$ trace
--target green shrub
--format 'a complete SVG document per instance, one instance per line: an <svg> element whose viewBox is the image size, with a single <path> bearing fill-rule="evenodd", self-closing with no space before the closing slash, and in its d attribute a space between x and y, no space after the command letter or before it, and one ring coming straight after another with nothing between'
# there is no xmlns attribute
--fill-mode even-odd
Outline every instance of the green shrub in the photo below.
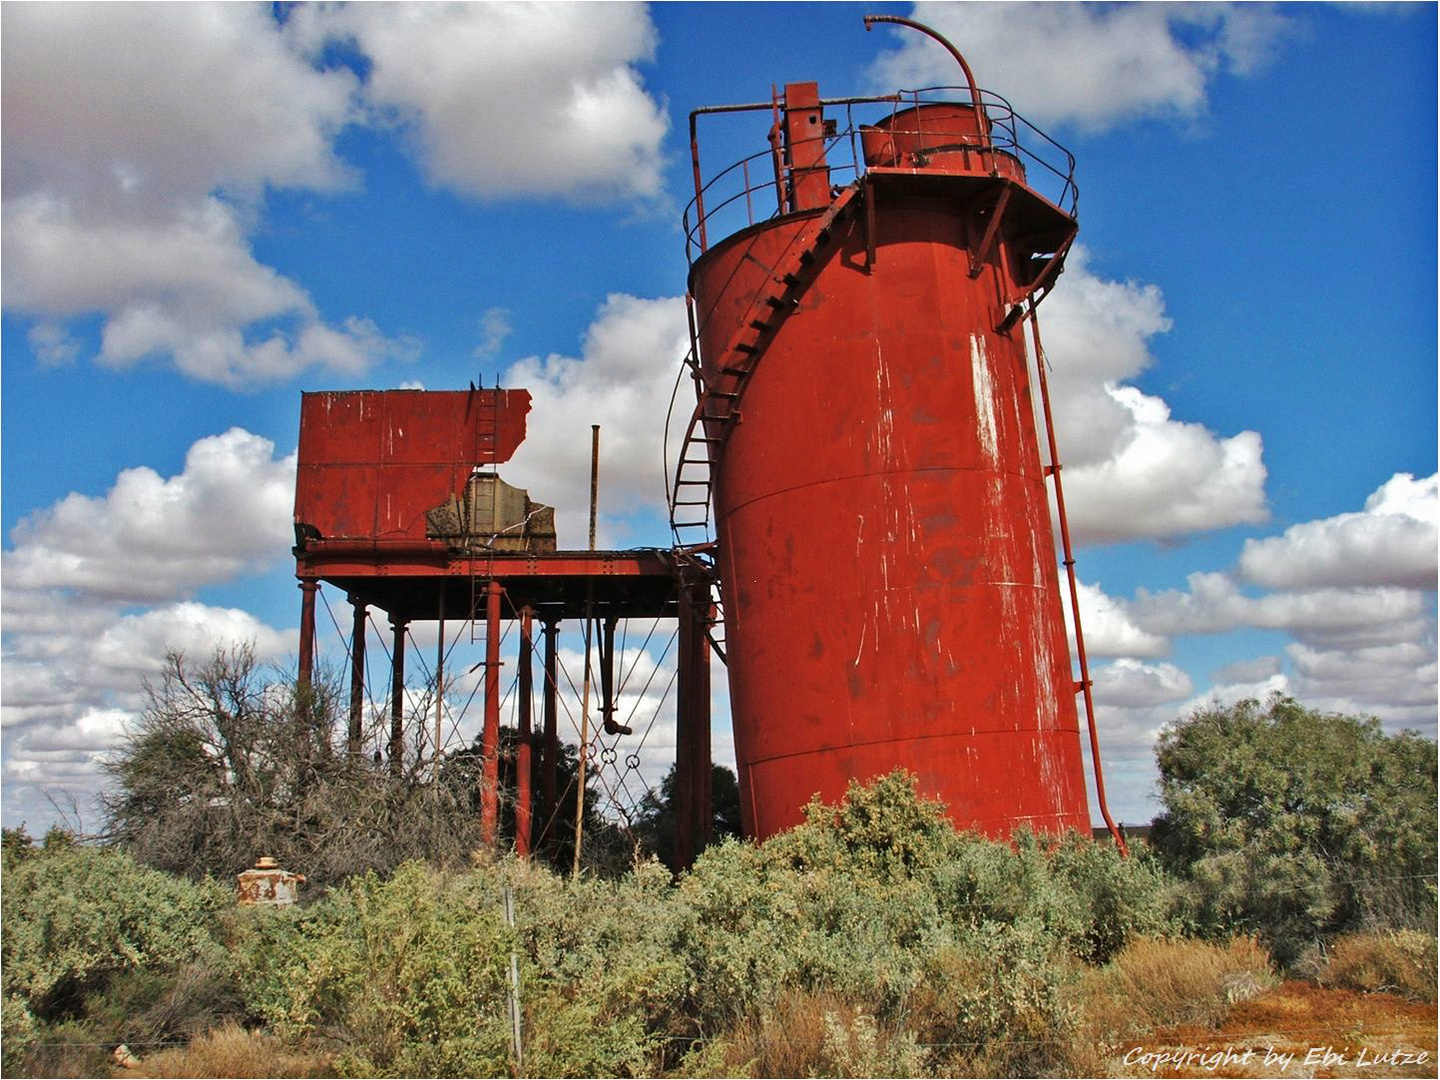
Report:
<svg viewBox="0 0 1440 1080"><path fill-rule="evenodd" d="M921 1044L930 1048L935 1075L1045 1075L1072 1071L1078 1010L1071 990L1080 967L1035 920L1026 918L1013 924L984 923L960 936L954 943L927 958L922 988L909 1004L910 1020Z"/></svg>
<svg viewBox="0 0 1440 1080"><path fill-rule="evenodd" d="M1236 933L1259 934L1283 964L1292 962L1309 943L1326 936L1378 926L1433 927L1436 915L1437 828L1436 744L1411 732L1386 737L1376 720L1320 713L1275 694L1262 706L1254 700L1200 709L1164 730L1156 750L1165 812L1156 822L1152 841L1170 868L1188 879L1195 923L1202 932L1225 938Z"/></svg>
<svg viewBox="0 0 1440 1080"><path fill-rule="evenodd" d="M1014 846L955 831L939 804L917 797L913 778L898 772L867 786L852 785L840 806L810 805L806 823L759 846L731 842L706 852L680 886L681 946L690 971L691 1011L733 1043L771 1045L765 1020L796 992L837 996L868 1011L885 1030L910 1017L923 1043L944 1043L946 1068L1040 1068L1071 1060L1067 1047L1074 1020L1062 994L1082 961L1103 961L1138 935L1173 931L1173 881L1146 856L1122 860L1114 848L1077 835L1061 838L1017 834Z"/></svg>
<svg viewBox="0 0 1440 1080"><path fill-rule="evenodd" d="M484 903L467 884L467 880L410 863L402 866L388 882L371 875L356 879L301 912L258 912L238 936L250 1008L282 1038L293 1040L323 1034L344 1040L368 1068L401 1075L489 1075L506 1070L508 1030L503 997L507 933L493 903Z"/></svg>
<svg viewBox="0 0 1440 1080"><path fill-rule="evenodd" d="M3 976L5 997L19 996L37 1017L48 1020L79 1013L87 997L102 991L117 974L138 971L165 972L202 958L224 965L223 952L215 936L217 911L232 902L227 892L212 882L196 885L140 866L122 852L56 842L16 860L7 868L3 898Z"/></svg>
<svg viewBox="0 0 1440 1080"><path fill-rule="evenodd" d="M18 1076L30 1050L38 1038L38 1024L21 997L6 995L0 1006L0 1061L3 1065L3 1073L8 1076Z"/></svg>

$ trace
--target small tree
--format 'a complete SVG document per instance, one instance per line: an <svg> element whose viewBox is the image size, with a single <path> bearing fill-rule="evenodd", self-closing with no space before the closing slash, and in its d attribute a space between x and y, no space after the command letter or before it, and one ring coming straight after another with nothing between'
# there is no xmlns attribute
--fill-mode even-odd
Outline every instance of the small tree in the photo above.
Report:
<svg viewBox="0 0 1440 1080"><path fill-rule="evenodd" d="M673 764L662 780L658 789L652 790L641 799L635 830L648 849L672 870L676 869L674 857L677 783L676 770ZM738 783L735 773L724 766L712 764L711 799L712 806L711 843L718 843L726 837L739 837L741 833L740 801Z"/></svg>
<svg viewBox="0 0 1440 1080"><path fill-rule="evenodd" d="M324 677L305 685L266 678L250 647L218 651L198 666L177 653L169 654L160 682L147 686L149 701L133 732L106 765L112 784L102 795L108 838L148 866L191 877L233 875L267 854L321 886L370 869L385 875L410 858L442 865L463 865L483 844L479 790L483 775L479 744L444 754L437 779L430 762L407 759L407 768L397 775L382 762L344 751L338 694ZM534 838L548 822L547 842L536 853L568 868L571 860L578 768L575 748L565 745L558 763L560 806L543 809L532 784ZM587 792L584 862L589 869L620 872L629 867L635 846L595 813L596 796ZM514 836L516 732L501 728L499 769L500 841Z"/></svg>
<svg viewBox="0 0 1440 1080"><path fill-rule="evenodd" d="M1263 705L1251 699L1229 707L1204 707L1164 729L1156 749L1165 811L1155 822L1152 842L1170 867L1192 880L1199 929L1220 933L1239 931L1261 934L1281 961L1291 961L1307 943L1321 937L1369 926L1434 926L1436 907L1436 745L1412 732L1386 737L1376 719L1319 713L1277 693Z"/></svg>

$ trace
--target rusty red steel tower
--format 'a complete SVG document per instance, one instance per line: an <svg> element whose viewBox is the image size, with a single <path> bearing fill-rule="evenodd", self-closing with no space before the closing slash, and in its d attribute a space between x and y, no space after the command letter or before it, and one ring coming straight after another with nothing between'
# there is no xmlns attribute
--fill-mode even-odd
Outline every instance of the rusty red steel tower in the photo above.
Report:
<svg viewBox="0 0 1440 1080"><path fill-rule="evenodd" d="M1054 482L1072 603L1076 594L1034 308L1055 283L1077 230L1072 156L978 86L960 53L933 31L903 18L877 16L925 32L951 50L964 82L958 89L823 100L815 83L789 83L765 102L699 109L689 118L696 193L686 217L696 405L674 473L670 504L677 545L709 562L718 580L746 832L761 839L797 823L813 794L834 802L850 782L905 767L918 776L922 794L944 799L956 823L1003 837L1017 827L1090 829L1076 696L1084 694L1099 801L1105 808L1082 640L1079 680L1072 673L1046 485ZM721 113L759 114L769 121L768 147L707 180L701 170L697 120ZM1042 457L1037 389L1048 449ZM768 198L775 210L761 219L755 207Z"/></svg>

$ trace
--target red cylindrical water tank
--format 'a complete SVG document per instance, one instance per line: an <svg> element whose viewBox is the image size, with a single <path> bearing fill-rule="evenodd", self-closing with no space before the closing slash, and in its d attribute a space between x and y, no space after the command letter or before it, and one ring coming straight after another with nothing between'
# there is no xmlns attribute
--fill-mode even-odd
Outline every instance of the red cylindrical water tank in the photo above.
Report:
<svg viewBox="0 0 1440 1080"><path fill-rule="evenodd" d="M921 793L945 800L956 823L1002 837L1024 823L1042 830L1089 827L1075 698L1022 326L1003 319L1020 264L991 220L1005 208L995 192L1020 180L1008 167L979 173L984 190L890 158L863 183L864 209L842 217L744 381L736 418L716 448L714 496L732 710L747 832L761 838L798 823L812 794L836 801L848 784L904 767L918 776ZM805 240L823 209L782 216L742 231L711 247L691 270L703 367L709 388L732 393L740 387L726 348L776 285L775 271Z"/></svg>

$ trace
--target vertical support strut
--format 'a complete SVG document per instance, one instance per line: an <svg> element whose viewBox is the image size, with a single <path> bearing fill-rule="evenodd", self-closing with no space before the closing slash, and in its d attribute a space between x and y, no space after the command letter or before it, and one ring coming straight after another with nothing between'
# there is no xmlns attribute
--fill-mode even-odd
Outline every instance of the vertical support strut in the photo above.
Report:
<svg viewBox="0 0 1440 1080"><path fill-rule="evenodd" d="M1048 443L1049 463L1047 471L1053 481L1064 559L1068 580L1080 675L1079 689L1083 696L1085 707L1097 801L1106 825L1122 855L1128 855L1128 848L1123 836L1112 819L1108 809L1103 779L1091 683L1078 603L1078 587L1064 501L1061 471L1048 392L1048 383L1045 373L1046 360L1041 341L1033 296L1029 301L1029 317L1035 348L1039 387Z"/></svg>
<svg viewBox="0 0 1440 1080"><path fill-rule="evenodd" d="M363 600L353 594L349 597L353 611L353 621L350 653L351 665L351 677L347 741L347 750L352 756L360 753L363 734L363 711L365 684L365 664L367 608Z"/></svg>
<svg viewBox="0 0 1440 1080"><path fill-rule="evenodd" d="M397 779L403 771L404 747L404 693L405 671L405 643L408 620L392 615L391 624L393 635L391 704L391 726L388 750L390 771Z"/></svg>
<svg viewBox="0 0 1440 1080"><path fill-rule="evenodd" d="M316 596L319 586L318 582L304 579L298 586L302 592L302 606L300 630L297 685L308 687L312 681L314 657L315 627L315 610Z"/></svg>
<svg viewBox="0 0 1440 1080"><path fill-rule="evenodd" d="M674 861L676 869L687 869L709 840L713 815L711 800L711 762L709 700L709 651L705 633L705 620L710 608L708 592L687 583L680 587L678 599L677 750L674 799L675 817Z"/></svg>
<svg viewBox="0 0 1440 1080"><path fill-rule="evenodd" d="M540 840L542 844L549 838L551 825L558 817L557 783L559 750L557 719L558 709L558 685L557 680L559 619L551 618L544 621L544 682L542 704L543 739L540 783L545 816Z"/></svg>
<svg viewBox="0 0 1440 1080"><path fill-rule="evenodd" d="M532 639L533 609L527 605L521 609L518 666L518 735L516 751L515 851L520 858L528 858L530 853L532 824L531 803L532 725L531 721L533 678L532 671L533 644Z"/></svg>
<svg viewBox="0 0 1440 1080"><path fill-rule="evenodd" d="M711 842L713 825L713 773L710 722L710 684L711 656L706 636L706 625L714 610L707 586L701 595L699 588L691 609L693 641L692 646L690 705L692 712L692 751L693 755L692 818L694 824L696 852L702 850Z"/></svg>
<svg viewBox="0 0 1440 1080"><path fill-rule="evenodd" d="M445 591L442 584L438 598L438 632L435 671L435 708L433 742L433 780L438 791L441 767L442 725L444 696L445 620Z"/></svg>
<svg viewBox="0 0 1440 1080"><path fill-rule="evenodd" d="M484 684L484 718L482 739L481 824L482 843L489 846L494 844L497 833L498 809L498 754L500 695L499 629L501 590L500 583L492 578L487 586L486 639Z"/></svg>
<svg viewBox="0 0 1440 1080"><path fill-rule="evenodd" d="M617 618L612 615L606 615L601 636L599 653L600 671L602 731L611 735L619 733L619 728L614 719L615 706L614 693L614 647Z"/></svg>

